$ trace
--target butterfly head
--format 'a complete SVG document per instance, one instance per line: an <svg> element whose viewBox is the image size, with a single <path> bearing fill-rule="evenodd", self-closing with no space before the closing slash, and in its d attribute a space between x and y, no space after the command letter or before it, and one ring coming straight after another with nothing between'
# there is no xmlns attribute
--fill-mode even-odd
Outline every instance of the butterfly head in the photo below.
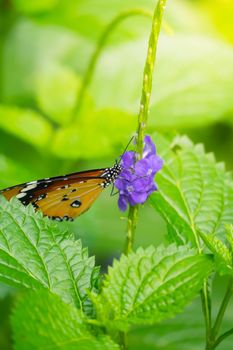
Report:
<svg viewBox="0 0 233 350"><path fill-rule="evenodd" d="M106 179L105 180L103 184L104 189L105 188L114 182L116 179L120 174L122 170L122 168L121 164L117 163L112 167L108 168L106 168L105 172L100 176Z"/></svg>

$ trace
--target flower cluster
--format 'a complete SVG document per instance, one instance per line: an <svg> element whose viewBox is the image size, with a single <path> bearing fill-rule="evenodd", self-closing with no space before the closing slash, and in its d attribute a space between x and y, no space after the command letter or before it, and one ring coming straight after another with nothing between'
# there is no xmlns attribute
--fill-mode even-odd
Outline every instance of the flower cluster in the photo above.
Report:
<svg viewBox="0 0 233 350"><path fill-rule="evenodd" d="M163 163L161 159L156 155L156 150L155 146L153 142L149 136L145 136L144 141L144 147L142 159L136 161L136 155L134 151L128 151L123 154L121 160L122 171L117 179L116 178L115 185L119 192L119 198L118 203L120 210L125 211L127 208L128 204L133 206L140 203L144 203L149 195L157 189L154 179L155 174L162 168Z"/></svg>

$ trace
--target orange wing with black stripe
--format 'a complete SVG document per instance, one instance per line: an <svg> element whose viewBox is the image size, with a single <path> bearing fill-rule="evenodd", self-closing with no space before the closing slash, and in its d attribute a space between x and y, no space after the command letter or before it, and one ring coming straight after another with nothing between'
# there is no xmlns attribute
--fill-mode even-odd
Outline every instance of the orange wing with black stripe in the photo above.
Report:
<svg viewBox="0 0 233 350"><path fill-rule="evenodd" d="M32 204L36 210L41 210L44 215L52 219L60 221L65 220L72 220L86 211L87 211L98 197L104 188L114 182L121 172L121 165L117 164L110 168L92 170L74 173L63 176L54 177L30 182L14 186L0 191L0 192L8 201L13 197L17 198L25 205Z"/></svg>

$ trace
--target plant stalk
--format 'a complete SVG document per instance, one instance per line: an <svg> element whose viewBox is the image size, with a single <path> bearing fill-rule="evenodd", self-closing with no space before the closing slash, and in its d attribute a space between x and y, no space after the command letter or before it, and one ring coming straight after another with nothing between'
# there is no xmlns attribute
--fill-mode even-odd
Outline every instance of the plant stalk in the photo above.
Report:
<svg viewBox="0 0 233 350"><path fill-rule="evenodd" d="M209 294L208 285L208 280L206 279L203 283L203 287L200 293L201 297L202 307L203 312L205 321L206 333L206 344L208 344L211 336L211 299Z"/></svg>
<svg viewBox="0 0 233 350"><path fill-rule="evenodd" d="M156 58L158 39L160 33L162 20L166 4L166 0L158 0L154 13L152 22L152 26L150 35L149 40L146 60L144 68L142 87L142 91L141 95L139 112L138 117L138 126L137 133L136 144L135 148L138 160L142 158L143 150L143 143L147 121L149 113L149 107L152 89L152 83L154 67ZM139 206L137 205L135 206L130 206L128 215L127 234L125 253L128 254L132 250L133 246L134 240L138 217Z"/></svg>
<svg viewBox="0 0 233 350"><path fill-rule="evenodd" d="M125 332L121 332L119 333L120 339L121 349L123 350L127 350L128 346L127 344L127 340L126 333Z"/></svg>
<svg viewBox="0 0 233 350"><path fill-rule="evenodd" d="M233 334L233 328L231 328L231 329L227 331L217 338L215 342L215 348L224 340L229 336Z"/></svg>
<svg viewBox="0 0 233 350"><path fill-rule="evenodd" d="M132 16L137 16L139 15L151 18L152 14L146 10L140 9L131 9L133 10L126 11L119 14L110 22L101 35L95 50L92 55L83 79L82 85L80 89L77 94L76 104L73 111L73 116L72 121L74 121L83 104L85 94L87 89L90 84L92 78L96 67L96 65L110 35L115 29L118 25L126 19Z"/></svg>
<svg viewBox="0 0 233 350"><path fill-rule="evenodd" d="M219 309L213 328L211 329L208 327L205 328L210 331L207 332L206 343L206 350L214 350L220 342L221 342L227 337L232 334L233 334L233 328L224 333L218 337L218 334L221 327L223 318L227 307L230 300L232 296L233 290L233 278L230 278L226 292L222 302Z"/></svg>
<svg viewBox="0 0 233 350"><path fill-rule="evenodd" d="M126 255L133 249L133 245L135 232L138 219L138 205L133 207L131 206L130 206L128 215L127 226L127 234L125 247L124 251ZM137 207L137 210L134 209Z"/></svg>
<svg viewBox="0 0 233 350"><path fill-rule="evenodd" d="M212 330L212 334L213 334L215 338L217 336L220 329L225 312L228 304L232 295L233 291L233 278L230 278L226 292L223 300L219 309L215 323Z"/></svg>

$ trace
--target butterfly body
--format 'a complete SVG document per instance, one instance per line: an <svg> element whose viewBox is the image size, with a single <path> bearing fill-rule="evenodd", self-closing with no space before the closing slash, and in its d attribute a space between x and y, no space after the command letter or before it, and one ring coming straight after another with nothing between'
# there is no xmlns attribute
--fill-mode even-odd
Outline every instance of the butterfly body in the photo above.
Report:
<svg viewBox="0 0 233 350"><path fill-rule="evenodd" d="M32 204L36 210L41 210L44 215L50 218L58 221L71 220L80 215L90 208L90 207L100 194L102 190L114 182L121 172L121 165L116 163L113 167L86 171L73 173L67 175L54 177L28 182L1 190L0 192L8 201L13 197L17 198L25 205Z"/></svg>

